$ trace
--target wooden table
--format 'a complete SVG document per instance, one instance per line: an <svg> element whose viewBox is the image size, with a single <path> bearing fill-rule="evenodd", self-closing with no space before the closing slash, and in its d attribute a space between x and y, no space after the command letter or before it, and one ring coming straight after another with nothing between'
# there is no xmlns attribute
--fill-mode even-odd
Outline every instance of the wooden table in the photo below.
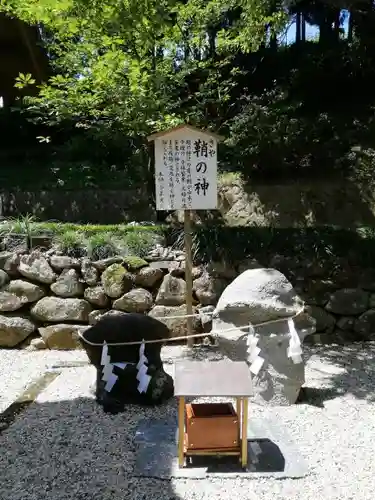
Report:
<svg viewBox="0 0 375 500"><path fill-rule="evenodd" d="M186 456L197 455L236 455L240 457L242 467L247 467L247 434L248 412L248 399L253 393L251 376L249 368L245 362L226 361L181 361L175 363L175 394L178 398L178 450L179 466L183 468ZM236 399L236 407L238 431L238 446L231 449L203 449L189 450L185 445L185 415L186 405L184 400L188 397L227 397ZM241 413L242 415L242 433L241 430Z"/></svg>

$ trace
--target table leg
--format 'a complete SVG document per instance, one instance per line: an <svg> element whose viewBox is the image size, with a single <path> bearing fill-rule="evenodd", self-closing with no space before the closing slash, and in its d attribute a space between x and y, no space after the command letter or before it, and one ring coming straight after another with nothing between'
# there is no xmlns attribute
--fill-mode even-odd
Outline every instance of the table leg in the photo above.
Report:
<svg viewBox="0 0 375 500"><path fill-rule="evenodd" d="M238 419L238 445L240 445L241 441L241 410L242 404L241 406L242 400L242 398L238 397L236 399L236 411Z"/></svg>
<svg viewBox="0 0 375 500"><path fill-rule="evenodd" d="M242 400L242 430L241 453L241 464L244 469L247 465L247 436L248 414L248 399L249 398L245 397Z"/></svg>
<svg viewBox="0 0 375 500"><path fill-rule="evenodd" d="M185 417L185 397L179 397L178 400L178 459L180 468L184 466L184 442L185 430L184 426L185 422L184 423Z"/></svg>

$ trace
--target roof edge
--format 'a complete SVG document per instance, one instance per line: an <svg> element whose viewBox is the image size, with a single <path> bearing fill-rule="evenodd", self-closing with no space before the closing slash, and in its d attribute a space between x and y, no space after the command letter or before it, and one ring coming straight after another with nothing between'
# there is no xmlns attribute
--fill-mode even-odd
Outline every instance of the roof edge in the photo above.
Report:
<svg viewBox="0 0 375 500"><path fill-rule="evenodd" d="M196 132L213 137L214 138L218 141L222 141L226 138L213 132L206 130L200 129L191 125L186 124L182 124L177 126L166 130L155 133L147 137L147 139L149 142L162 137L169 134L182 129L185 128L190 130Z"/></svg>

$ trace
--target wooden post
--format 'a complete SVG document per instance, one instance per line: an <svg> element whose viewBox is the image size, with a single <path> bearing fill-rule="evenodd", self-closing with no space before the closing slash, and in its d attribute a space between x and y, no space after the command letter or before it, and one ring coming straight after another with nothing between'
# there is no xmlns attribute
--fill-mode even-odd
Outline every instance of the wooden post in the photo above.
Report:
<svg viewBox="0 0 375 500"><path fill-rule="evenodd" d="M192 316L193 310L192 281L192 210L216 210L218 201L217 190L217 143L225 138L210 131L201 130L187 124L180 125L148 136L148 141L154 141L155 171L155 194L156 210L171 211L184 210L184 225L186 261L185 266L186 288L186 311L188 316ZM187 346L191 348L194 344L192 336L193 332L193 317L187 319ZM185 210L186 205L190 210Z"/></svg>
<svg viewBox="0 0 375 500"><path fill-rule="evenodd" d="M247 464L247 457L248 453L247 444L247 437L248 415L248 399L247 397L243 397L242 402L242 426L241 453L241 464L243 468L246 468Z"/></svg>
<svg viewBox="0 0 375 500"><path fill-rule="evenodd" d="M236 410L238 421L237 423L238 427L238 446L241 446L241 414L242 402L242 398L238 397L236 399Z"/></svg>
<svg viewBox="0 0 375 500"><path fill-rule="evenodd" d="M178 399L178 459L180 468L184 466L184 450L185 430L184 426L185 420L185 398L180 396Z"/></svg>
<svg viewBox="0 0 375 500"><path fill-rule="evenodd" d="M187 336L188 334L187 343L188 347L192 347L194 343L191 336L193 333L193 319L191 316L193 313L193 299L192 294L193 290L192 275L192 235L191 212L190 210L184 210L184 228L185 250L185 269L186 291L186 312L188 316L187 319Z"/></svg>

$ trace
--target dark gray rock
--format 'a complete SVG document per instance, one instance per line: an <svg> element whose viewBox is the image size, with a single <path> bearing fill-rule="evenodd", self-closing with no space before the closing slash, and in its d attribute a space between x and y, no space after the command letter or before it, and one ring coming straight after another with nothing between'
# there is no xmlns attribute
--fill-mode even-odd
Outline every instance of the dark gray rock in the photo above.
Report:
<svg viewBox="0 0 375 500"><path fill-rule="evenodd" d="M359 288L346 288L335 291L331 296L326 306L326 310L335 314L348 316L355 315L359 315L367 310L369 302L369 293Z"/></svg>
<svg viewBox="0 0 375 500"><path fill-rule="evenodd" d="M83 340L81 342L91 362L97 369L96 397L98 403L102 405L105 410L114 413L123 410L126 404L135 404L150 405L159 404L173 396L174 390L173 379L164 371L161 356L162 339L169 338L169 330L163 323L152 317L136 313L122 313L118 315L105 315L94 325L88 328L84 333L84 338L90 342L98 345L91 345ZM125 367L112 365L113 372L117 377L115 384L109 391L105 390L105 383L102 379L103 375L103 367L101 363L102 352L104 340L108 343L108 354L110 358L110 363L127 363ZM146 392L141 393L138 389L139 383L137 379L138 371L137 367L140 357L140 347L143 340L160 340L161 342L145 344L144 354L147 360L146 365L147 373L151 378ZM139 342L134 345L111 345L111 343L121 343L123 342Z"/></svg>
<svg viewBox="0 0 375 500"><path fill-rule="evenodd" d="M336 320L334 316L330 314L322 308L317 306L309 305L305 307L306 312L315 319L316 323L316 332L322 332L328 330L332 330L335 324Z"/></svg>
<svg viewBox="0 0 375 500"><path fill-rule="evenodd" d="M358 318L356 320L354 326L354 331L362 338L368 340L375 340L375 309L370 309L363 314Z"/></svg>

